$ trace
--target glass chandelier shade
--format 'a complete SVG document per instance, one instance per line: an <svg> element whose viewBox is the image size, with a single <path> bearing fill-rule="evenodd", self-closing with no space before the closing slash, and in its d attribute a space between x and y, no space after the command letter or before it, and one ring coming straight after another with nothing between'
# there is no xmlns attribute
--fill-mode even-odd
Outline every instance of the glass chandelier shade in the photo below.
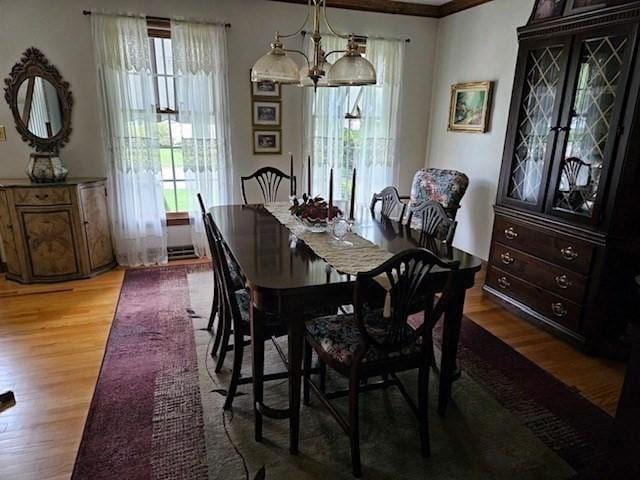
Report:
<svg viewBox="0 0 640 480"><path fill-rule="evenodd" d="M299 77L300 81L299 86L304 87L314 87L313 79L309 76L310 72L309 65L305 63L299 72ZM326 87L330 86L327 77L327 73L332 69L332 64L325 60L319 65L320 69L325 72L324 76L319 78L317 84L318 87Z"/></svg>
<svg viewBox="0 0 640 480"><path fill-rule="evenodd" d="M300 70L298 65L287 55L278 39L277 38L275 43L271 45L271 50L261 58L256 61L252 69L251 78L251 82L270 81L282 84L298 84L300 81Z"/></svg>
<svg viewBox="0 0 640 480"><path fill-rule="evenodd" d="M329 86L349 86L372 85L377 84L375 67L359 54L355 55L346 54L337 61L328 72L326 79Z"/></svg>

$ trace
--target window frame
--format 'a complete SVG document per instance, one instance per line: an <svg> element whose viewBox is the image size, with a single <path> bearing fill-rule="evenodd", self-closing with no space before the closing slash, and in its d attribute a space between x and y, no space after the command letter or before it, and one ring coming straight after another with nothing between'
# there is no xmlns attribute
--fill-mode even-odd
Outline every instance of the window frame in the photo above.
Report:
<svg viewBox="0 0 640 480"><path fill-rule="evenodd" d="M159 116L172 116L176 119L179 112L177 108L177 102L175 96L175 77L172 76L175 109L167 108L160 108L160 86L157 80L162 75L158 73L156 66L156 56L155 41L150 41L150 51L152 63L152 69L154 77L154 95L156 103L156 114ZM158 38L163 39L171 39L171 29L170 20L155 18L147 18L147 32L150 39ZM190 224L189 215L189 211L180 211L176 212L166 212L166 221L168 226L181 226ZM173 171L173 178L170 180L162 180L164 185L165 182L172 182L174 186L174 191L176 206L177 208L177 190L175 169L173 140L171 130L171 118L169 121L169 132L171 147L171 159Z"/></svg>

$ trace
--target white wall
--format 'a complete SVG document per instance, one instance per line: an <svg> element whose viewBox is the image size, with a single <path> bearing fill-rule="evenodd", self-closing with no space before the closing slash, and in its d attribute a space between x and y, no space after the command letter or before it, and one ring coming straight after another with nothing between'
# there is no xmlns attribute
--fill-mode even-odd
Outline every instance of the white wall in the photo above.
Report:
<svg viewBox="0 0 640 480"><path fill-rule="evenodd" d="M496 0L440 20L438 28L437 55L434 70L432 105L426 163L427 167L456 169L467 174L470 179L470 185L459 212L455 244L462 249L486 259L488 258L493 220L493 211L504 144L518 46L516 28L526 23L533 7L534 0ZM490 80L495 82L493 110L489 133L484 134L454 133L447 131L450 96L450 86L455 83Z"/></svg>
<svg viewBox="0 0 640 480"><path fill-rule="evenodd" d="M5 77L25 49L31 46L41 49L69 83L75 100L71 140L61 153L72 176L103 175L105 171L101 149L94 63L91 44L89 18L82 15L82 10L107 9L111 12L141 13L155 16L226 20L233 25L228 31L232 136L232 151L236 177L250 172L261 166L274 165L288 171L288 161L286 157L256 156L252 155L250 87L248 76L253 62L267 51L276 29L285 33L296 29L306 15L306 6L260 0L115 0L104 2L96 0L28 0L15 1L0 0L0 76ZM404 91L400 107L400 187L407 193L413 173L423 165L434 62L437 21L433 19L329 9L329 15L337 29L348 29L360 34L410 38L412 42L407 45L404 78ZM0 124L7 128L7 143L0 143L0 178L23 177L30 149L17 135L9 108L4 101L0 101ZM283 87L283 155L290 151L300 160L302 145L302 91L296 87ZM302 39L294 39L291 44L298 48ZM237 191L236 201L241 201Z"/></svg>

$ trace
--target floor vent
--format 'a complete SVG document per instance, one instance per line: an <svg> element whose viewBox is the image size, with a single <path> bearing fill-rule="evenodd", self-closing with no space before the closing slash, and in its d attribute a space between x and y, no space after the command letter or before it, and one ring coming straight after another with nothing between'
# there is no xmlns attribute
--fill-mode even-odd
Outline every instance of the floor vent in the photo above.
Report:
<svg viewBox="0 0 640 480"><path fill-rule="evenodd" d="M196 258L194 247L191 245L188 246L168 247L168 258L171 262L171 260L180 260L187 259Z"/></svg>

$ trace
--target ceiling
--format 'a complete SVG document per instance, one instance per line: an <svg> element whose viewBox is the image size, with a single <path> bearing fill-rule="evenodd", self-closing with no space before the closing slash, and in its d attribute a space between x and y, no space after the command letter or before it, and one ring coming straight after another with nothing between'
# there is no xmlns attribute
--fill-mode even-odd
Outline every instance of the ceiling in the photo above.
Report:
<svg viewBox="0 0 640 480"><path fill-rule="evenodd" d="M415 3L428 5L439 6L449 2L449 0L403 0L407 3Z"/></svg>

